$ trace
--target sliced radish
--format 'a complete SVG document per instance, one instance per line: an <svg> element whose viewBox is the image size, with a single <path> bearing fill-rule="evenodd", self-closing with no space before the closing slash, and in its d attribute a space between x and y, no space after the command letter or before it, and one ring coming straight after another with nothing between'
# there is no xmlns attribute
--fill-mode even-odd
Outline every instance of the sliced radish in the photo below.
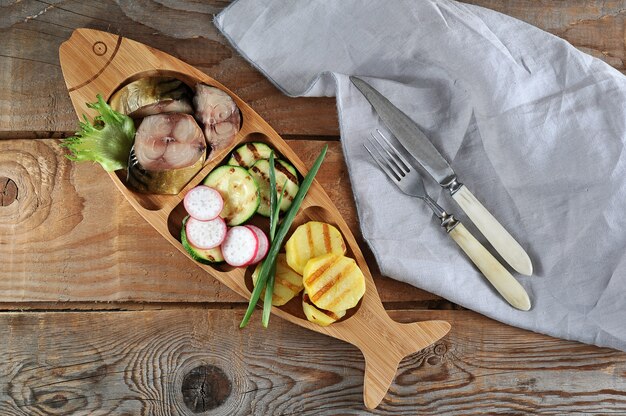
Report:
<svg viewBox="0 0 626 416"><path fill-rule="evenodd" d="M259 243L259 246L257 255L250 264L255 264L262 260L266 256L269 249L269 241L266 234L258 227L254 225L245 225L250 229L255 232Z"/></svg>
<svg viewBox="0 0 626 416"><path fill-rule="evenodd" d="M223 199L220 193L213 188L203 185L199 185L188 191L184 198L183 203L186 210L192 218L204 221L212 220L218 216L222 210L224 203Z"/></svg>
<svg viewBox="0 0 626 416"><path fill-rule="evenodd" d="M192 217L190 217L187 222L185 230L187 238L190 244L201 249L210 249L219 246L224 240L227 234L227 227L223 219L220 217L207 221L202 221Z"/></svg>
<svg viewBox="0 0 626 416"><path fill-rule="evenodd" d="M246 265L256 258L259 246L259 242L255 232L246 226L237 226L230 228L222 245L222 253L225 261L230 265L237 267Z"/></svg>

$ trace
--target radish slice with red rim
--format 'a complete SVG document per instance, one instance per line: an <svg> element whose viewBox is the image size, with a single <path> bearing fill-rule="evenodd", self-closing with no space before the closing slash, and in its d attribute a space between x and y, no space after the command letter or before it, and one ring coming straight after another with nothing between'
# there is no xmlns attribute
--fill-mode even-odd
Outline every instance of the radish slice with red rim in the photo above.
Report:
<svg viewBox="0 0 626 416"><path fill-rule="evenodd" d="M246 226L236 226L229 229L226 236L226 237L222 244L222 252L224 259L229 265L237 267L250 264L257 256L259 246L259 242L256 233Z"/></svg>
<svg viewBox="0 0 626 416"><path fill-rule="evenodd" d="M224 204L222 196L216 189L203 185L199 185L188 191L183 200L183 205L190 216L198 220L206 221L214 219L219 216Z"/></svg>
<svg viewBox="0 0 626 416"><path fill-rule="evenodd" d="M203 249L210 249L219 246L224 240L227 234L227 227L223 219L220 217L207 221L202 221L192 217L187 220L185 231L189 243L198 248Z"/></svg>
<svg viewBox="0 0 626 416"><path fill-rule="evenodd" d="M269 241L267 235L258 227L254 225L245 225L250 229L255 232L259 243L259 246L257 255L250 264L255 264L262 260L267 254L269 249Z"/></svg>

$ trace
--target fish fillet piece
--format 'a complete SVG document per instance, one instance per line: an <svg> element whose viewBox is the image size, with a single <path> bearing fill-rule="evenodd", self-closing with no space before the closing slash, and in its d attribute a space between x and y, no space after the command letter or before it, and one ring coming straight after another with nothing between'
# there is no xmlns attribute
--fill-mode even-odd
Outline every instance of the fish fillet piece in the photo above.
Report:
<svg viewBox="0 0 626 416"><path fill-rule="evenodd" d="M202 131L192 116L178 113L152 115L144 118L137 130L133 147L131 152L127 179L130 185L140 192L164 194L177 194L201 168L206 158L206 142Z"/></svg>
<svg viewBox="0 0 626 416"><path fill-rule="evenodd" d="M193 101L195 109L195 116L204 125L204 132L208 143L213 150L220 150L229 147L234 141L236 135L239 131L241 123L241 116L240 111L232 97L225 92L217 88L202 84L196 85L196 92Z"/></svg>

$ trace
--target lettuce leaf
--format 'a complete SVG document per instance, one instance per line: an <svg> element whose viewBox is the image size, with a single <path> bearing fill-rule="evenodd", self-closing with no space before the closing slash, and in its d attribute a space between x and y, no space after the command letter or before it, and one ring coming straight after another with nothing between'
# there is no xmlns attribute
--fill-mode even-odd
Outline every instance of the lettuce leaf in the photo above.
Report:
<svg viewBox="0 0 626 416"><path fill-rule="evenodd" d="M135 133L134 121L129 117L114 110L105 102L102 96L98 94L96 103L87 103L88 107L97 110L99 114L93 118L92 124L83 113L84 122L79 122L80 130L76 132L74 136L65 139L60 145L68 149L70 153L65 156L74 162L91 161L98 162L107 172L127 168L130 151L134 141Z"/></svg>

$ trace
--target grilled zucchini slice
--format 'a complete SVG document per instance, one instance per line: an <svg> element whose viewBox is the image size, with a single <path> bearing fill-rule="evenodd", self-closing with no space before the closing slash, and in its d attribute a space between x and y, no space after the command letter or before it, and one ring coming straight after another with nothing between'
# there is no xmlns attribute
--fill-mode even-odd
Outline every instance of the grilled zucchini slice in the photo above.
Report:
<svg viewBox="0 0 626 416"><path fill-rule="evenodd" d="M312 221L304 224L298 227L285 245L287 262L296 272L302 274L305 266L310 259L319 256L330 253L341 255L345 254L346 248L342 235L335 227L329 224L321 222Z"/></svg>
<svg viewBox="0 0 626 416"><path fill-rule="evenodd" d="M228 165L241 166L248 169L254 165L258 160L269 159L272 151L272 148L266 144L261 142L248 142L250 143L245 143L237 147L232 153L227 163Z"/></svg>
<svg viewBox="0 0 626 416"><path fill-rule="evenodd" d="M288 163L282 160L276 160L275 164L277 199L279 198L283 190L283 185L285 185L285 191L280 209L283 212L287 211L299 189L299 182L297 177L295 168ZM261 200L257 212L261 215L269 217L270 209L270 186L269 169L270 165L269 160L264 159L256 161L249 171L259 185Z"/></svg>
<svg viewBox="0 0 626 416"><path fill-rule="evenodd" d="M211 172L203 182L204 185L214 188L220 193L224 201L224 205L220 214L228 226L235 226L243 223L253 216L258 208L260 201L260 193L258 184L252 175L243 167L225 165L216 168Z"/></svg>
<svg viewBox="0 0 626 416"><path fill-rule="evenodd" d="M304 287L312 302L316 307L336 313L355 307L365 292L365 279L363 274L354 259L330 253L309 260L304 269L303 279Z"/></svg>

